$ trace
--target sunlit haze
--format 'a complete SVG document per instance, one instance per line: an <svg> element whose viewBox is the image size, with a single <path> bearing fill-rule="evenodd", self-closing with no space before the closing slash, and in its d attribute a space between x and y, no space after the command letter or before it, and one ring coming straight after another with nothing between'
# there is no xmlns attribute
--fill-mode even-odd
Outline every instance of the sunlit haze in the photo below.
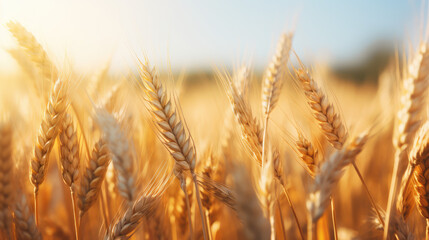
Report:
<svg viewBox="0 0 429 240"><path fill-rule="evenodd" d="M34 1L30 0L2 0L0 7L1 28L0 32L1 48L5 49L17 47L4 24L10 20L18 21L34 34L46 49L51 57L59 64L66 58L71 60L75 67L85 72L98 67L111 59L113 70L122 70L132 68L135 63L135 56L146 54L164 68L170 64L175 70L201 68L211 69L215 66L230 66L251 59L256 68L263 68L270 57L280 34L285 31L295 31L294 50L305 59L324 61L333 64L355 60L363 57L365 50L375 42L386 39L402 48L402 40L409 40L419 35L418 24L422 23L420 14L422 5L419 1L374 1L370 0L356 1L228 1L224 0L212 1L194 1L190 0L178 1L164 0L152 1L76 0L72 1L60 0L51 1L47 0ZM4 50L0 54L0 68L9 68L16 65Z"/></svg>

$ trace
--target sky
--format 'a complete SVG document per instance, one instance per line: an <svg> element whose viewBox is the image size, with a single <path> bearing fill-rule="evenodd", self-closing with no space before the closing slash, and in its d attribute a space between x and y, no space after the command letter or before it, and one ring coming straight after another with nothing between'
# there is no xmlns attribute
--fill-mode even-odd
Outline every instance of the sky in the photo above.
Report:
<svg viewBox="0 0 429 240"><path fill-rule="evenodd" d="M281 33L294 30L293 49L303 60L313 62L324 61L332 65L356 61L363 58L367 50L374 42L387 39L401 47L403 43L420 38L422 21L422 2L415 0L370 0L348 1L341 0L263 1L218 0L214 1L194 0L72 0L0 0L0 70L13 68L17 66L4 50L17 46L15 42L5 27L5 23L11 20L19 22L32 32L57 64L63 63L65 58L70 59L76 68L84 72L95 71L111 60L112 71L125 71L136 66L136 57L148 56L158 67L176 70L202 68L211 69L215 66L225 67L250 62L257 68L265 68L275 50L276 43Z"/></svg>

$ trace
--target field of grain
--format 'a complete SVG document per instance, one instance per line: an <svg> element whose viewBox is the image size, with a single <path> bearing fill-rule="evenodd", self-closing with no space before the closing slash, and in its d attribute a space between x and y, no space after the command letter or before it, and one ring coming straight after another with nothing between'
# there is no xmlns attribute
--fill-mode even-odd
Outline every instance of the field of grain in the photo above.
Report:
<svg viewBox="0 0 429 240"><path fill-rule="evenodd" d="M109 74L110 64L85 75L74 70L72 63L55 64L34 35L18 22L10 21L4 26L15 40L15 48L5 50L20 67L19 72L0 73L0 239L255 239L429 239L429 124L427 120L429 76L429 55L427 41L423 40L407 55L397 54L379 75L377 84L346 81L323 65L311 66L301 62L300 53L294 51L294 32L282 33L271 61L266 63L266 72L257 73L247 61L232 69L217 66L211 74L198 76L198 81L189 81L186 74L175 74L158 70L151 61L151 56L136 57L134 68L119 75Z"/></svg>

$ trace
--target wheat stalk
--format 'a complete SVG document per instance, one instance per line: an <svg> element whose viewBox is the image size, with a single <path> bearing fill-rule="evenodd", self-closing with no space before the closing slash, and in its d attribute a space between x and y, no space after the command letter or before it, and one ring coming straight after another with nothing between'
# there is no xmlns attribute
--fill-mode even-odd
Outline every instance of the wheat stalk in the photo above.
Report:
<svg viewBox="0 0 429 240"><path fill-rule="evenodd" d="M65 112L64 118L62 122L61 130L59 134L60 146L60 159L61 171L63 180L70 189L72 204L73 213L75 228L75 235L78 240L78 224L76 216L75 195L74 197L75 187L75 183L79 176L79 165L80 161L79 150L79 146L77 134L73 124L73 120L71 115Z"/></svg>
<svg viewBox="0 0 429 240"><path fill-rule="evenodd" d="M270 223L271 229L271 238L272 240L276 239L275 229L274 206L275 199L274 191L275 193L274 176L274 159L271 157L269 157L266 162L263 166L261 171L260 182L260 200L262 204L264 214ZM273 155L268 155L271 156Z"/></svg>
<svg viewBox="0 0 429 240"><path fill-rule="evenodd" d="M61 126L61 122L68 106L68 101L66 95L66 90L65 81L58 79L51 93L50 100L46 108L45 112L39 131L38 137L37 137L34 151L34 155L31 161L31 181L35 188L35 190L38 190L39 185L43 183L46 175L47 168L49 161L49 154L51 151L57 135Z"/></svg>
<svg viewBox="0 0 429 240"><path fill-rule="evenodd" d="M11 217L10 210L8 209L12 207L14 193L13 188L14 167L14 163L12 158L13 154L13 135L12 126L7 122L0 122L0 187L0 229L10 237Z"/></svg>
<svg viewBox="0 0 429 240"><path fill-rule="evenodd" d="M429 122L424 123L418 131L417 131L414 143L412 146L410 155L408 159L408 165L405 173L402 180L401 189L397 204L397 209L404 219L407 219L411 212L414 206L414 194L413 181L412 177L415 170L416 166L424 162L426 157L429 155L429 149L427 149L429 138L428 134L429 130Z"/></svg>
<svg viewBox="0 0 429 240"><path fill-rule="evenodd" d="M49 156L60 128L63 117L69 104L67 96L67 85L66 80L58 79L55 84L51 92L49 101L45 110L45 112L36 141L34 149L34 154L31 160L30 168L30 179L34 187L34 191L36 224L38 223L37 204L37 197L40 184L42 184L46 176L49 162Z"/></svg>
<svg viewBox="0 0 429 240"><path fill-rule="evenodd" d="M207 229L205 224L203 211L201 203L200 194L196 177L194 170L196 162L196 152L192 137L191 137L184 121L178 113L175 105L170 101L165 89L162 85L158 78L158 75L155 69L151 69L147 60L144 63L139 60L140 65L139 69L140 79L138 82L139 88L145 92L145 98L159 134L159 138L175 160L174 173L181 183L182 192L183 190L186 195L186 182L184 181L183 172L190 171L192 176L196 192L197 199L203 226L204 239L207 239Z"/></svg>
<svg viewBox="0 0 429 240"><path fill-rule="evenodd" d="M80 182L78 194L77 202L80 212L80 217L82 217L87 210L94 204L98 197L101 191L101 187L103 182L105 178L106 172L111 160L111 156L107 145L103 139L100 139L94 146L92 153L82 177Z"/></svg>
<svg viewBox="0 0 429 240"><path fill-rule="evenodd" d="M144 63L140 62L139 72L141 81L138 81L140 89L146 93L145 98L158 130L160 134L160 139L169 151L176 162L175 173L181 175L183 171L194 171L196 160L195 147L188 131L183 124L167 94L158 77L156 70L150 68L147 61Z"/></svg>
<svg viewBox="0 0 429 240"><path fill-rule="evenodd" d="M110 151L114 168L117 173L117 187L121 196L128 201L129 204L132 204L135 198L137 186L135 182L133 157L128 140L115 118L104 109L98 108L96 111L96 117L100 127L105 135L105 140Z"/></svg>
<svg viewBox="0 0 429 240"><path fill-rule="evenodd" d="M386 227L384 231L383 239L387 239L390 217L396 194L399 166L407 161L407 152L410 144L417 130L420 123L420 118L425 108L427 89L429 85L428 72L428 67L429 55L426 44L421 44L418 51L413 60L408 66L408 71L403 83L402 93L400 107L397 116L395 129L395 133L393 141L396 151L394 165L389 193L388 202L386 210ZM408 173L402 181L400 192L398 196L399 201L397 207L401 213L409 211L403 210L412 208L413 201L407 201L409 190L413 167L409 167Z"/></svg>

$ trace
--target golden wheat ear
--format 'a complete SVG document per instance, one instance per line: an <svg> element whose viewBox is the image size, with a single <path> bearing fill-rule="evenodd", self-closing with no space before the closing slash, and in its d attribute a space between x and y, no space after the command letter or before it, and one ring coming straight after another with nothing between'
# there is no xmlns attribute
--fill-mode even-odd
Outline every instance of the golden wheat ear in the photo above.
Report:
<svg viewBox="0 0 429 240"><path fill-rule="evenodd" d="M64 77L57 80L51 92L49 101L46 108L36 141L34 148L34 154L30 162L30 180L34 187L36 225L38 221L37 207L38 203L37 198L39 187L45 179L47 173L49 161L49 156L61 127L63 118L69 105L68 91L70 86L68 78Z"/></svg>
<svg viewBox="0 0 429 240"><path fill-rule="evenodd" d="M427 91L429 84L429 71L427 67L429 63L429 54L427 43L422 43L419 48L412 61L408 64L407 69L404 75L400 99L400 108L397 114L393 139L394 146L396 150L387 206L386 211L386 226L383 237L386 239L389 229L389 223L395 202L396 197L400 200L396 202L396 207L405 219L412 208L414 201L410 201L412 189L410 191L412 177L415 167L409 162L407 168L403 169L407 162L409 148L421 122L422 117L424 114L427 101ZM402 178L399 194L396 192L399 185L398 177L399 179L406 169L406 174Z"/></svg>
<svg viewBox="0 0 429 240"><path fill-rule="evenodd" d="M94 145L91 156L84 171L79 185L77 199L77 204L80 211L80 217L82 217L89 208L94 204L98 197L101 191L101 187L106 175L107 169L111 161L111 156L106 142L102 138Z"/></svg>
<svg viewBox="0 0 429 240"><path fill-rule="evenodd" d="M238 90L234 84L230 76L226 73L218 73L218 76L222 85L226 92L233 112L239 124L241 131L242 138L243 142L252 158L260 165L262 165L262 156L263 134L263 130L261 127L259 122L253 114L251 108L249 104L242 95L240 95Z"/></svg>
<svg viewBox="0 0 429 240"><path fill-rule="evenodd" d="M129 239L135 232L138 226L142 221L146 217L150 217L155 211L159 206L160 201L164 192L168 186L170 182L171 176L169 177L164 174L159 179L155 179L149 183L147 187L140 197L134 201L132 205L107 229L104 239L107 240L125 239Z"/></svg>
<svg viewBox="0 0 429 240"><path fill-rule="evenodd" d="M105 140L110 151L114 168L117 174L117 185L120 195L131 205L135 199L137 190L136 183L133 155L131 151L129 141L116 119L104 109L98 108L96 110L96 119L104 135Z"/></svg>
<svg viewBox="0 0 429 240"><path fill-rule="evenodd" d="M196 151L193 140L188 129L180 108L180 104L176 98L173 103L170 99L165 88L159 79L156 70L151 68L146 58L145 64L139 60L139 69L140 79L136 82L143 95L147 105L146 105L152 116L153 122L156 126L158 137L169 152L175 161L173 172L180 182L182 190L186 195L186 182L183 173L190 172L193 179L197 200L202 221L204 238L207 239L207 230L200 197L200 192L195 173L196 157Z"/></svg>
<svg viewBox="0 0 429 240"><path fill-rule="evenodd" d="M317 221L323 214L330 202L330 197L334 188L343 174L346 167L355 160L357 155L361 152L363 147L367 141L368 137L368 133L364 133L353 139L349 145L343 150L333 153L329 159L321 165L319 173L315 176L315 180L307 202L307 207L311 215L312 221L313 223L317 223Z"/></svg>
<svg viewBox="0 0 429 240"><path fill-rule="evenodd" d="M262 92L262 106L264 117L265 118L270 114L276 105L278 101L281 89L286 75L287 63L289 59L289 54L292 44L293 33L286 34L282 34L278 43L277 49L275 54L265 74L265 77L263 81Z"/></svg>
<svg viewBox="0 0 429 240"><path fill-rule="evenodd" d="M309 72L299 60L301 67L300 69L294 69L297 80L299 84L303 90L307 99L308 104L312 110L313 115L323 133L332 146L337 149L341 149L347 139L348 134L346 128L339 115L334 108L333 104L328 100L328 96L320 89L316 81L312 77Z"/></svg>
<svg viewBox="0 0 429 240"><path fill-rule="evenodd" d="M11 238L12 220L10 210L12 206L14 198L13 184L14 172L13 149L14 148L13 139L13 133L12 126L9 122L9 120L3 122L0 119L0 186L0 229L7 237Z"/></svg>

